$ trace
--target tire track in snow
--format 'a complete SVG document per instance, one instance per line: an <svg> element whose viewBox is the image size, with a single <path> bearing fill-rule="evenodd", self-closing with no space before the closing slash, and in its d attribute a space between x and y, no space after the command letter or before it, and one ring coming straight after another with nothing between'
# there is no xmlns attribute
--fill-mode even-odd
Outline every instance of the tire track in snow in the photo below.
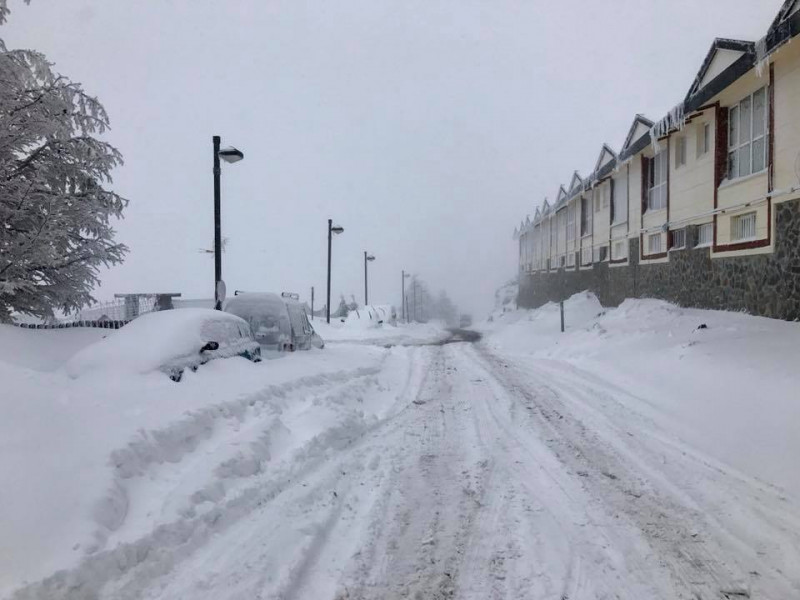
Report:
<svg viewBox="0 0 800 600"><path fill-rule="evenodd" d="M777 528L767 519L759 519L760 499L766 496L763 488L756 493L737 476L717 466L713 467L675 443L666 443L665 436L650 423L627 410L613 413L629 429L625 432L601 414L600 403L616 404L595 381L588 382L572 369L567 377L527 364L525 372L494 356L481 346L479 353L498 380L529 412L529 421L568 468L584 477L588 489L609 513L618 513L641 531L651 549L650 571L669 575L669 586L663 592L678 597L716 598L724 590L758 590L766 597L789 597L800 593L796 568L775 550L787 552L791 558L799 555L798 535L780 545L772 543L774 534L786 539L786 530L797 523L796 515L784 511L782 525ZM730 512L732 503L743 502L735 510L744 511L756 529L763 528L765 536L752 536L752 531L739 532L750 536L748 542L738 539L720 523L716 514L721 507L706 495L720 487L728 491L737 490L724 507ZM631 424L639 428L635 435L630 433ZM765 561L769 545L773 555ZM775 565L783 565L793 576Z"/></svg>

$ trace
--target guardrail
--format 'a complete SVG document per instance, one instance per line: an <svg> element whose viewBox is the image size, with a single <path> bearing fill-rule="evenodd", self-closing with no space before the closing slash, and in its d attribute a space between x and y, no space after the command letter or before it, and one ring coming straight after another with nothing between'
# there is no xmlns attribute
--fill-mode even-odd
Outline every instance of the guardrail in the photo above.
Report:
<svg viewBox="0 0 800 600"><path fill-rule="evenodd" d="M80 327L91 328L114 329L119 329L131 321L127 320L76 320L67 322L49 324L47 323L14 323L15 326L28 329L64 329Z"/></svg>

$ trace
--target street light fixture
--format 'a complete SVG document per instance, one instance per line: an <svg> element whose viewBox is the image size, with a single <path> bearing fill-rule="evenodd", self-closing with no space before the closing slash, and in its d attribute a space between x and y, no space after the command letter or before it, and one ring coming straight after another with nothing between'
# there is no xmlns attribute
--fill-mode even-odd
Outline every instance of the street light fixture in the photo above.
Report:
<svg viewBox="0 0 800 600"><path fill-rule="evenodd" d="M403 270L402 273L402 283L401 288L402 292L401 299L401 316L408 324L408 316L407 311L408 309L406 300L405 289L405 280L411 276Z"/></svg>
<svg viewBox="0 0 800 600"><path fill-rule="evenodd" d="M215 299L213 307L217 310L222 310L222 303L225 297L225 285L222 279L222 255L220 177L221 173L220 164L220 158L229 163L239 162L244 156L240 150L232 147L220 148L221 136L212 136L213 150L214 207L214 225L215 229L214 244L215 272L214 295Z"/></svg>
<svg viewBox="0 0 800 600"><path fill-rule="evenodd" d="M331 264L332 242L332 234L343 234L344 228L340 226L333 226L332 219L328 219L328 252L327 275L327 293L326 316L326 322L330 323L331 286Z"/></svg>
<svg viewBox="0 0 800 600"><path fill-rule="evenodd" d="M367 251L364 251L364 282L365 288L364 292L365 302L365 306L369 305L368 304L368 262L371 262L375 260L375 255L369 255Z"/></svg>

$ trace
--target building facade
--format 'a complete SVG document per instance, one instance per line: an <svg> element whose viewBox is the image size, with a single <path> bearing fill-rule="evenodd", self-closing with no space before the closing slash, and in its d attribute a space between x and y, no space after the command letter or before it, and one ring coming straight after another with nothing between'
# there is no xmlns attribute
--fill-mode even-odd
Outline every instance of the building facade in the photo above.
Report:
<svg viewBox="0 0 800 600"><path fill-rule="evenodd" d="M716 39L683 101L657 123L637 114L618 154L603 144L593 172L584 179L575 171L568 187L561 186L552 207L547 201L515 233L520 249L520 307L535 307L586 289L594 291L604 305L617 305L626 297L657 297L686 306L738 310L784 319L800 319L800 44L790 42L800 33L800 0L786 1L764 37L757 42Z"/></svg>

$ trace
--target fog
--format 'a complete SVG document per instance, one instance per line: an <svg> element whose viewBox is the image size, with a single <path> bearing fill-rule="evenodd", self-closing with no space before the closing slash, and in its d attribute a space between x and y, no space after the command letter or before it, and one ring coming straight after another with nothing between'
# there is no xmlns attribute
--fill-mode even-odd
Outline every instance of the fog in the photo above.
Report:
<svg viewBox="0 0 800 600"><path fill-rule="evenodd" d="M118 237L131 248L125 263L103 273L100 300L121 292L148 291L181 292L186 297L213 296L213 257L199 250L213 246L212 134L244 151L245 161L222 167L223 236L228 239L222 270L229 289L292 290L306 297L313 284L321 307L326 275L327 218L346 228L333 242L333 304L341 293L363 300L363 250L377 256L370 266L370 301L399 303L401 269L418 274L435 290L445 289L462 309L480 315L490 309L494 289L517 273L517 245L510 237L516 225L576 170L588 175L605 141L617 151L636 112L658 119L685 95L714 37L750 38L765 31L780 0L634 0L558 2L495 0L208 1L34 0L30 6L11 0L12 15L0 32L8 46L39 49L64 73L101 99L110 114L113 128L107 137L124 155L126 164L115 173L114 188L131 200L124 220L118 224Z"/></svg>

